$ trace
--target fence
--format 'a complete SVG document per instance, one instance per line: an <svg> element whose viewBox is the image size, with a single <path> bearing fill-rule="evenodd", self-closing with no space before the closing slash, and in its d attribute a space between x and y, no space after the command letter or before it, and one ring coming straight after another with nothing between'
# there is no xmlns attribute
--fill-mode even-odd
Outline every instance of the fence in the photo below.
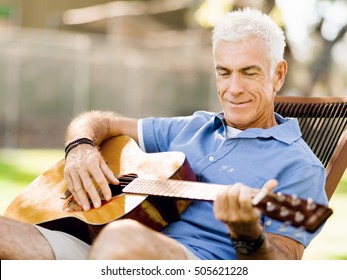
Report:
<svg viewBox="0 0 347 280"><path fill-rule="evenodd" d="M23 29L9 29L0 32L0 147L49 148L62 148L66 127L70 120L80 112L88 110L111 110L132 117L185 115L199 109L212 110L217 107L210 47L203 34L192 34L190 30L170 36L170 40L161 39L161 43L131 38L118 38L89 34L58 31Z"/></svg>

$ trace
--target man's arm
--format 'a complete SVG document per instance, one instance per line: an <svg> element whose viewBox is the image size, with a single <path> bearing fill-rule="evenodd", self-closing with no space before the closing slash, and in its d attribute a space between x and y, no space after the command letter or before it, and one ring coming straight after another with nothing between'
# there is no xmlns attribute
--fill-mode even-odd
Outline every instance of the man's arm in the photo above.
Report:
<svg viewBox="0 0 347 280"><path fill-rule="evenodd" d="M304 246L295 240L288 237L276 234L270 233L265 233L265 240L262 246L258 250L258 251L251 255L246 255L238 254L238 259L268 259L273 260L277 259L284 260L301 260L304 252Z"/></svg>
<svg viewBox="0 0 347 280"><path fill-rule="evenodd" d="M118 184L118 181L103 159L97 147L104 141L112 137L120 135L126 135L138 142L137 131L137 119L126 118L112 112L91 111L80 115L73 120L69 125L66 133L65 146L74 141L81 138L87 138L93 141L95 148L91 145L85 144L78 145L70 151L66 159L64 174L69 189L78 203L82 206L84 210L89 210L90 206L88 196L89 195L95 208L101 207L101 199L93 183L93 179L98 184L106 200L111 199L111 192L108 183Z"/></svg>
<svg viewBox="0 0 347 280"><path fill-rule="evenodd" d="M217 197L214 203L214 211L216 218L222 221L227 225L231 238L250 242L257 240L264 230L260 223L260 219L261 213L259 209L252 206L252 199L257 191L240 183L236 184L227 191L217 196ZM248 255L237 252L238 259L295 259L301 259L304 251L304 246L295 240L288 237L270 233L264 233L264 241L260 247L254 252ZM271 192L277 185L277 180L269 180L262 188L267 192Z"/></svg>
<svg viewBox="0 0 347 280"><path fill-rule="evenodd" d="M90 112L83 113L78 116L72 120L67 129L65 140L66 145L75 140L79 138L85 137L93 140L94 144L99 145L108 138L123 134L123 135L127 135L137 141L137 120L135 119L127 118L113 112L90 111Z"/></svg>

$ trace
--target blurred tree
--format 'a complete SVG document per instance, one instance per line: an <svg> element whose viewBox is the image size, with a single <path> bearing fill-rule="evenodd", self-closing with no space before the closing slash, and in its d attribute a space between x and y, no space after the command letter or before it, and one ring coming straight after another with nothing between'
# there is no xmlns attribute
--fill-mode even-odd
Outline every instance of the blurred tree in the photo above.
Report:
<svg viewBox="0 0 347 280"><path fill-rule="evenodd" d="M344 24L337 21L332 21L329 9L343 8L347 11L347 5L345 0L337 1L339 0L319 0L327 9L325 10L323 6L320 14L320 20L312 31L311 37L315 39L320 46L319 51L316 55L315 58L309 66L310 76L310 82L308 85L307 91L308 95L314 95L316 90L320 90L322 94L329 96L334 95L332 80L333 68L334 67L333 52L334 47L343 39L347 31L347 20L345 15Z"/></svg>

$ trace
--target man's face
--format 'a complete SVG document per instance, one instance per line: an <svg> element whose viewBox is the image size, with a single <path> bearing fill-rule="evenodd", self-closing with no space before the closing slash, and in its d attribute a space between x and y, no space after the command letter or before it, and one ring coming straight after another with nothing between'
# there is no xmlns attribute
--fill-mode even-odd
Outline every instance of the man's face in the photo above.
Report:
<svg viewBox="0 0 347 280"><path fill-rule="evenodd" d="M252 127L268 128L276 124L274 117L273 103L275 92L282 87L286 71L286 65L285 61L281 62L274 72L270 73L271 64L269 59L267 47L262 39L252 38L251 39L234 42L229 42L221 40L217 42L214 54L217 89L219 101L223 109L225 118L227 124L235 128L244 129Z"/></svg>

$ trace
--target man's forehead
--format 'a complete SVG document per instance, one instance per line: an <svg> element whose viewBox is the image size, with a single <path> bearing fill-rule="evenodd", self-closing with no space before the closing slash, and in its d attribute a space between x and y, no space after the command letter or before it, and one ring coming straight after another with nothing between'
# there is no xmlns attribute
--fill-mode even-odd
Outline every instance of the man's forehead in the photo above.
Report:
<svg viewBox="0 0 347 280"><path fill-rule="evenodd" d="M246 47L254 44L259 46L260 45L263 47L268 48L268 46L267 42L264 38L253 36L248 36L250 37L233 40L224 39L220 39L215 42L215 48L228 46L232 48L233 47L242 47L240 46Z"/></svg>
<svg viewBox="0 0 347 280"><path fill-rule="evenodd" d="M239 69L248 68L255 68L262 69L269 66L270 62L268 53L268 49L265 42L258 38L253 38L246 42L245 40L233 42L222 40L216 44L213 56L214 58L215 66L227 68L231 67L235 67Z"/></svg>

